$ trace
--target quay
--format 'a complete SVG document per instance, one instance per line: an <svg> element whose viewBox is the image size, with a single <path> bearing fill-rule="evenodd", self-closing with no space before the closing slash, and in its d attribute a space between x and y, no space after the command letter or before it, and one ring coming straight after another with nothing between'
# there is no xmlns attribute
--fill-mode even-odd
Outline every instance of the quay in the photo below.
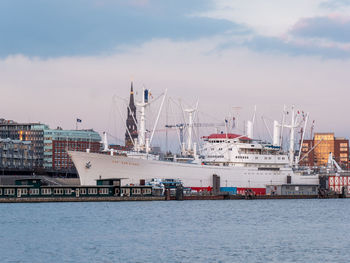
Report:
<svg viewBox="0 0 350 263"><path fill-rule="evenodd" d="M98 179L95 186L86 186L78 184L65 185L47 178L29 177L25 178L17 178L10 184L0 185L0 203L27 203L50 202L109 202L132 201L169 201L176 200L180 201L201 200L255 200L300 199L316 199L345 198L350 197L349 191L349 187L338 188L343 191L331 191L312 185L295 185L291 184L281 185L266 185L266 194L257 194L251 189L246 189L238 192L236 187L217 187L212 191L208 191L194 192L190 189L184 188L180 182L174 181L164 182L166 187L162 190L161 188L150 185L145 185L143 181L138 185L121 185L121 178ZM324 182L332 182L336 180L330 175ZM338 181L343 181L348 178L337 177ZM72 179L67 179L69 183L77 183Z"/></svg>
<svg viewBox="0 0 350 263"><path fill-rule="evenodd" d="M318 195L274 195L276 196L268 195L259 195L252 197L248 197L244 195L225 195L193 196L184 196L182 200L267 200L288 199L327 199L344 198L348 198L337 194L333 195L329 195L325 197L321 197ZM171 200L177 200L176 197L171 197L170 201Z"/></svg>
<svg viewBox="0 0 350 263"><path fill-rule="evenodd" d="M61 202L106 202L139 201L178 201L175 196L171 196L168 200L166 196L109 196L105 197L95 196L93 197L10 197L0 198L0 203L38 203ZM320 195L278 195L274 196L268 195L261 195L249 198L243 195L200 195L184 196L180 201L207 200L271 200L294 199L326 199L347 198L346 196L342 196L338 194L336 194L323 197L318 196Z"/></svg>
<svg viewBox="0 0 350 263"><path fill-rule="evenodd" d="M19 197L21 198L16 197L12 197L0 198L0 203L35 203L56 202L109 202L132 201L163 201L166 199L162 196L138 196L130 197L124 196L126 197L114 196L111 196L107 197L33 197Z"/></svg>

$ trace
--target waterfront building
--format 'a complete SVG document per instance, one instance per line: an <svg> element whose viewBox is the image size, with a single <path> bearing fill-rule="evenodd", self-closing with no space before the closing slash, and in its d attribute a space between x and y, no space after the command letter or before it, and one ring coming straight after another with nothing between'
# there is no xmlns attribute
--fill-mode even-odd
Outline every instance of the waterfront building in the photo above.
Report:
<svg viewBox="0 0 350 263"><path fill-rule="evenodd" d="M34 167L43 167L44 151L44 144L43 142L44 130L49 128L48 126L43 124L37 123L18 123L12 120L0 119L0 139L6 139L8 138L12 140L29 141L31 142L31 149L33 153L34 159Z"/></svg>
<svg viewBox="0 0 350 263"><path fill-rule="evenodd" d="M64 169L69 170L73 170L73 165L66 151L67 149L75 151L85 151L89 149L92 152L99 152L101 138L99 134L92 130L63 130L62 128L50 129L48 125L37 123L20 123L10 120L0 119L0 139L8 139L25 142L29 144L31 148L33 159L33 167L38 168L44 168L47 170L60 170Z"/></svg>
<svg viewBox="0 0 350 263"><path fill-rule="evenodd" d="M137 127L136 120L136 107L135 105L134 98L133 83L131 83L131 87L129 105L127 109L127 113L126 126L127 128L125 134L125 145L128 149L133 147L133 142L131 141L135 141L138 137Z"/></svg>
<svg viewBox="0 0 350 263"><path fill-rule="evenodd" d="M32 170L33 166L34 157L33 159L33 153L31 149L31 144L29 141L13 140L8 138L6 139L0 139L0 169L11 169L15 170L20 169L25 169Z"/></svg>
<svg viewBox="0 0 350 263"><path fill-rule="evenodd" d="M333 133L315 133L313 140L304 140L301 149L301 158L300 165L305 166L327 166L329 155L331 152L334 159L342 168L349 169L349 140L345 138L335 137Z"/></svg>
<svg viewBox="0 0 350 263"><path fill-rule="evenodd" d="M100 135L96 132L92 130L64 130L61 128L56 129L48 129L44 131L44 168L50 170L50 169L57 170L72 170L74 166L70 158L67 153L67 151L82 151L99 152L101 145L101 139Z"/></svg>

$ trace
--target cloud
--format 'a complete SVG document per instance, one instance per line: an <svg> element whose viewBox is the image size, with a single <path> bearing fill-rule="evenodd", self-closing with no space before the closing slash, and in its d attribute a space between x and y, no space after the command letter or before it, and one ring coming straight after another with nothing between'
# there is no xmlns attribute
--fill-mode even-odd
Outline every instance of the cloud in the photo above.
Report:
<svg viewBox="0 0 350 263"><path fill-rule="evenodd" d="M325 60L314 57L280 55L269 52L255 52L241 46L214 52L215 48L223 40L210 38L190 41L153 40L136 47L130 47L124 53L117 53L107 56L86 56L43 59L24 56L13 56L0 60L0 85L2 89L2 102L0 106L1 117L22 121L41 121L53 127L74 128L74 121L77 116L83 119L82 128L93 128L101 132L106 130L115 135L113 125L116 121L119 136L125 132L123 124L118 113L111 115L112 101L113 94L127 98L132 76L137 90L144 85L151 89L155 97L168 87L168 95L194 104L198 98L201 111L217 118L215 122L221 121L231 113L233 105L242 107L238 123L243 128L243 120L251 117L254 105L257 104L259 113L274 119L280 119L280 114L283 104L298 104L305 111L310 111L317 124L317 131L336 130L337 136L345 136L350 130L344 123L344 117L347 111L349 93L348 86L348 70L350 62L345 60ZM210 122L203 113L201 122ZM124 105L119 105L124 115L126 111ZM265 131L263 123L260 132ZM169 112L176 115L175 110Z"/></svg>
<svg viewBox="0 0 350 263"><path fill-rule="evenodd" d="M175 40L190 40L232 32L242 32L242 26L226 20L192 16L191 14L211 7L213 1L207 0L201 1L197 0L193 1L148 0L118 1L104 0L82 0L72 1L68 0L54 1L35 0L31 1L23 0L14 1L10 0L0 1L0 32L1 36L0 47L0 56L5 57L11 54L20 54L45 57L106 54L113 53L116 46L124 45L138 45L156 38L167 38Z"/></svg>
<svg viewBox="0 0 350 263"><path fill-rule="evenodd" d="M344 7L350 6L350 0L326 0L328 1L321 2L320 5L321 8L327 8L333 10L337 10Z"/></svg>
<svg viewBox="0 0 350 263"><path fill-rule="evenodd" d="M207 17L219 19L226 19L235 23L239 23L245 25L250 29L246 34L239 36L228 36L226 40L218 46L217 50L233 48L240 46L254 50L256 52L262 52L282 55L303 56L316 56L324 58L336 59L345 59L349 58L350 46L350 20L348 17L348 9L339 4L345 5L345 1L335 3L334 1L328 1L314 0L306 1L302 0L290 1L269 0L262 2L258 0L247 1L241 0L218 0L214 9L201 15ZM334 4L334 9L325 8L322 4Z"/></svg>
<svg viewBox="0 0 350 263"><path fill-rule="evenodd" d="M255 52L283 56L287 55L290 56L297 56L318 57L324 59L350 59L350 44L346 43L338 43L317 39L299 38L287 35L283 37L275 37L259 35L251 35L249 36L243 36L240 38L227 39L222 41L215 49L217 51L237 48L242 47L247 48Z"/></svg>
<svg viewBox="0 0 350 263"><path fill-rule="evenodd" d="M21 54L25 56L46 58L53 57L112 55L116 52L125 52L129 46L135 47L156 39L170 39L174 41L192 41L205 38L211 41L217 37L224 39L224 44L220 43L216 49L233 47L238 45L255 51L268 52L278 52L282 54L319 56L333 58L341 58L348 57L349 23L347 19L343 21L344 15L329 15L329 10L320 8L320 3L331 5L331 1L312 0L308 1L300 0L282 2L278 0L270 0L263 3L259 0L246 1L242 0L199 0L183 1L161 0L81 0L71 1L67 0L55 1L35 0L31 1L21 0L2 0L0 4L0 57L4 58L10 55Z"/></svg>
<svg viewBox="0 0 350 263"><path fill-rule="evenodd" d="M319 17L305 18L298 21L292 28L289 33L295 36L307 38L314 38L325 39L336 42L350 43L350 17L336 16L327 16Z"/></svg>
<svg viewBox="0 0 350 263"><path fill-rule="evenodd" d="M258 34L261 35L277 37L285 33L291 25L292 25L302 17L310 17L323 14L329 11L319 9L319 5L322 0L291 0L287 1L275 0L267 0L263 1L259 0L215 0L215 7L209 10L205 10L201 15L203 16L220 19L225 19L236 23L243 24L250 28Z"/></svg>

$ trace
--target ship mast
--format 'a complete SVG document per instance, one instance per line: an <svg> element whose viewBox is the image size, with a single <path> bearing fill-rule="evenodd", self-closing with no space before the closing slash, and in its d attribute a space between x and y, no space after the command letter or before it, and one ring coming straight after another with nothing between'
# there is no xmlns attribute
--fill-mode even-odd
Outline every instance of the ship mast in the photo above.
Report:
<svg viewBox="0 0 350 263"><path fill-rule="evenodd" d="M298 124L297 123L295 117L295 109L293 104L291 112L291 124L289 125L285 125L285 127L290 128L290 137L289 154L289 162L292 167L294 164L295 147L295 128L296 128L300 125Z"/></svg>
<svg viewBox="0 0 350 263"><path fill-rule="evenodd" d="M295 135L295 121L294 106L292 106L292 118L290 128L290 144L289 151L290 161L290 165L293 165L294 161L294 153Z"/></svg>
<svg viewBox="0 0 350 263"><path fill-rule="evenodd" d="M193 114L195 111L195 109L187 109L184 111L188 113L189 122L188 123L188 131L187 146L187 150L189 154L192 150L192 141L193 125Z"/></svg>
<svg viewBox="0 0 350 263"><path fill-rule="evenodd" d="M138 102L137 105L140 109L140 126L139 135L137 149L140 150L144 150L146 145L146 124L145 109L148 103L148 90L144 88L143 89L141 102Z"/></svg>

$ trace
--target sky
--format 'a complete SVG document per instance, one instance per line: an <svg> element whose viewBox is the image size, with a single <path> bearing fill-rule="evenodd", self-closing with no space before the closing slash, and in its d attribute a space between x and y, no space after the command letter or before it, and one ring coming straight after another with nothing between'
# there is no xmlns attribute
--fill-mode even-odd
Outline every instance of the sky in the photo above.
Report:
<svg viewBox="0 0 350 263"><path fill-rule="evenodd" d="M310 113L310 120L315 120L315 132L335 132L336 136L350 137L350 128L348 124L350 75L350 0L180 0L176 1L164 0L52 0L0 0L0 87L1 93L0 118L47 123L53 128L60 126L66 129L74 129L76 117L82 119L81 128L92 128L100 132L107 130L116 136L123 137L124 127L116 107L120 108L123 116L126 111L119 97L127 98L132 80L136 90L149 87L156 97L166 89L169 97L182 100L189 107L199 101L201 122L217 122L233 115L239 115L239 125L243 126L243 118L251 118L255 104L260 122L263 115L268 127L274 119L280 120L283 105L295 105L298 109ZM261 136L266 136L266 130L260 126Z"/></svg>

